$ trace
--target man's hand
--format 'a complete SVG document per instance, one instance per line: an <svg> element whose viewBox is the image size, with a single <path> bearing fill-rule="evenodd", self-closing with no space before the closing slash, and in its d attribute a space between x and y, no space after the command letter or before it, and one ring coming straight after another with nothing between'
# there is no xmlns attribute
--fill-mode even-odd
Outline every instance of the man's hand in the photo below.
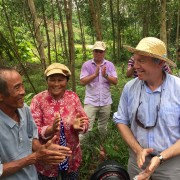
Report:
<svg viewBox="0 0 180 180"><path fill-rule="evenodd" d="M145 170L140 173L140 174L136 176L136 179L141 180L148 180L155 170L160 164L160 161L158 157L156 156L152 158L150 163Z"/></svg>
<svg viewBox="0 0 180 180"><path fill-rule="evenodd" d="M153 152L153 148L146 148L148 149L144 149L137 154L137 164L140 169L141 169L145 161L145 157L152 153Z"/></svg>
<svg viewBox="0 0 180 180"><path fill-rule="evenodd" d="M41 162L45 164L59 164L59 163L64 161L67 156L71 156L72 152L70 149L70 148L58 145L59 144L54 144L55 140L56 142L57 137L55 136L45 144L44 146L37 151L35 153L36 157L36 161L39 162Z"/></svg>
<svg viewBox="0 0 180 180"><path fill-rule="evenodd" d="M99 75L99 68L101 67L97 66L95 73L96 77Z"/></svg>
<svg viewBox="0 0 180 180"><path fill-rule="evenodd" d="M103 66L101 72L103 77L107 76L106 75L106 66Z"/></svg>

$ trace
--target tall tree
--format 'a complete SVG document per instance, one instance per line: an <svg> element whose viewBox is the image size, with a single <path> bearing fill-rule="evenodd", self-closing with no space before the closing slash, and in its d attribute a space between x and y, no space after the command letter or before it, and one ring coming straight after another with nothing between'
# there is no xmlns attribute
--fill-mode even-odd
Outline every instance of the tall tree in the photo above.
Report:
<svg viewBox="0 0 180 180"><path fill-rule="evenodd" d="M92 20L94 27L96 37L96 41L97 40L101 41L102 39L102 33L100 29L99 24L101 22L98 22L98 13L94 10L96 9L94 5L94 1L93 0L89 0L89 6L92 18Z"/></svg>
<svg viewBox="0 0 180 180"><path fill-rule="evenodd" d="M180 9L178 10L177 19L177 25L176 38L176 51L179 47L180 49L180 41L179 37L180 39L179 33L180 35ZM177 55L176 59L178 60L178 52ZM180 4L179 2L179 6L180 8Z"/></svg>
<svg viewBox="0 0 180 180"><path fill-rule="evenodd" d="M69 51L70 63L70 67L72 75L71 77L72 79L72 90L75 91L76 91L76 87L75 74L75 54L74 39L74 35L72 23L72 0L64 0L64 4L66 15L67 28L68 34L68 43Z"/></svg>
<svg viewBox="0 0 180 180"><path fill-rule="evenodd" d="M80 31L81 33L80 32L81 36L82 47L83 57L84 62L86 59L86 51L85 40L84 29L83 24L81 18L81 16L79 6L79 2L78 4L77 0L75 0L75 2L77 9L77 14L79 22Z"/></svg>
<svg viewBox="0 0 180 180"><path fill-rule="evenodd" d="M43 16L44 24L46 35L47 40L48 54L48 63L50 66L51 62L51 50L50 52L51 49L50 44L51 46L50 40L48 27L47 20L45 12L44 3L41 3L42 12Z"/></svg>
<svg viewBox="0 0 180 180"><path fill-rule="evenodd" d="M117 0L117 17L118 21L117 28L117 59L119 62L120 58L120 45L121 47L120 42L120 8L119 10L120 6L120 0Z"/></svg>
<svg viewBox="0 0 180 180"><path fill-rule="evenodd" d="M38 45L38 51L40 56L41 62L43 66L44 69L46 69L46 59L44 49L44 45L43 40L41 36L40 29L40 25L37 18L36 12L35 5L33 0L28 0L28 3L30 11L32 16L34 28L34 32Z"/></svg>
<svg viewBox="0 0 180 180"><path fill-rule="evenodd" d="M62 13L62 8L63 0L56 0L58 11L60 22L62 30L62 36L64 44L64 47L65 53L64 53L66 58L68 62L70 62L69 57L69 56L66 40L66 34L64 25L63 21L64 23Z"/></svg>
<svg viewBox="0 0 180 180"><path fill-rule="evenodd" d="M110 14L111 19L112 31L112 35L113 39L112 37L113 43L113 57L114 63L116 63L115 52L115 41L116 43L115 36L115 27L114 22L113 7L113 2L112 1L114 0L109 0Z"/></svg>
<svg viewBox="0 0 180 180"><path fill-rule="evenodd" d="M167 46L167 38L166 23L166 0L161 0L161 21L160 34L160 38Z"/></svg>
<svg viewBox="0 0 180 180"><path fill-rule="evenodd" d="M56 62L58 62L58 58L57 53L58 55L57 51L57 47L56 34L56 27L55 20L54 5L53 0L51 0L51 8L52 6L51 11L52 16L53 28L54 42L54 46L55 58Z"/></svg>

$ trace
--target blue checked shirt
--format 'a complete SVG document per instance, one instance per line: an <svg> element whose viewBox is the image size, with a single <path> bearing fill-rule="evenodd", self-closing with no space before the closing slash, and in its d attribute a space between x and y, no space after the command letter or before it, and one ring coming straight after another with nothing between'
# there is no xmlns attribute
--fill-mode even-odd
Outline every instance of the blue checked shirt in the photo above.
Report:
<svg viewBox="0 0 180 180"><path fill-rule="evenodd" d="M154 148L154 154L158 154L169 147L177 141L180 137L180 78L170 75L166 73L166 77L162 85L152 92L146 85L144 82L136 78L128 82L125 86L121 96L117 112L115 112L113 118L116 124L121 123L130 126L132 132L139 143L143 148ZM138 107L137 118L140 122L146 126L156 126L149 129L145 129L139 126L135 120L135 115ZM157 117L157 123L155 122Z"/></svg>

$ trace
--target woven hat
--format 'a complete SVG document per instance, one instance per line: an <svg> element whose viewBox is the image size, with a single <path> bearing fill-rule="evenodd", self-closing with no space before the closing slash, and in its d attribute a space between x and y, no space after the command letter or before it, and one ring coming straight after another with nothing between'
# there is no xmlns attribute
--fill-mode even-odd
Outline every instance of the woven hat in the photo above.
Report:
<svg viewBox="0 0 180 180"><path fill-rule="evenodd" d="M71 73L68 67L62 64L58 63L54 63L50 65L49 65L45 71L44 73L47 77L54 74L63 74L65 76L70 76L71 74Z"/></svg>
<svg viewBox="0 0 180 180"><path fill-rule="evenodd" d="M96 41L94 45L93 46L92 50L95 50L96 49L105 51L106 47L105 43L101 41Z"/></svg>
<svg viewBox="0 0 180 180"><path fill-rule="evenodd" d="M122 46L127 49L129 51L133 53L145 56L153 57L161 60L164 61L173 66L176 67L176 64L174 62L167 58L167 51L165 43L159 39L154 37L145 37L147 38L143 38L136 47L136 48L131 47L131 46L126 45Z"/></svg>

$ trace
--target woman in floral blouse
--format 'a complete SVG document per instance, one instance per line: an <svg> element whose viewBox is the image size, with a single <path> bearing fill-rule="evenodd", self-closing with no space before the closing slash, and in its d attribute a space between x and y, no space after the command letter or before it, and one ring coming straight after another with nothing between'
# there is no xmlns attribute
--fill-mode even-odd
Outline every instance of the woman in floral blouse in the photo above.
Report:
<svg viewBox="0 0 180 180"><path fill-rule="evenodd" d="M71 73L69 69L65 65L58 63L52 63L45 71L46 78L47 80L48 90L41 92L33 97L32 101L30 106L33 117L37 125L38 129L40 142L44 145L53 135L57 134L58 138L56 143L59 144L70 147L72 151L72 157L68 158L62 163L58 165L44 165L42 161L42 163L36 164L39 180L57 180L60 176L62 180L74 180L78 179L78 169L80 165L82 159L82 155L80 147L79 138L79 133L84 133L87 131L89 122L87 117L84 111L78 96L73 92L66 89L67 84Z"/></svg>

